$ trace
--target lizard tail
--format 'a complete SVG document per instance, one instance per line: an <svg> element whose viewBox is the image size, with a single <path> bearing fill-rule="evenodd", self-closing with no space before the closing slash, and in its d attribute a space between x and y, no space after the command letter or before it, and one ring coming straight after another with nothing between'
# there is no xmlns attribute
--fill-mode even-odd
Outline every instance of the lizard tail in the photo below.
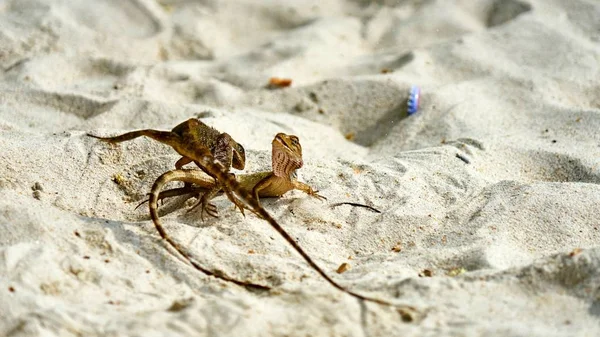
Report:
<svg viewBox="0 0 600 337"><path fill-rule="evenodd" d="M359 299L389 306L398 306L380 299L365 296L352 291L342 286L328 276L322 268L317 265L314 261L300 246L278 223L260 204L258 200L251 193L242 188L237 180L233 176L226 173L222 164L218 161L208 154L201 155L199 152L195 158L201 158L200 163L202 163L205 170L213 175L224 187L224 189L230 199L235 196L236 199L240 200L245 204L255 213L266 221L295 249L311 267L319 273L326 281L339 290Z"/></svg>
<svg viewBox="0 0 600 337"><path fill-rule="evenodd" d="M198 183L203 181L196 178L192 175L192 171L199 172L196 170L177 169L169 171L163 174L156 180L151 189L149 201L149 206L151 218L157 230L163 239L168 243L179 253L197 269L207 275L216 277L242 286L269 291L270 287L237 280L231 278L220 272L213 272L203 267L194 260L192 258L188 251L180 245L167 234L160 221L157 209L158 209L158 200L161 190L168 182L175 181L180 181L192 183Z"/></svg>
<svg viewBox="0 0 600 337"><path fill-rule="evenodd" d="M118 143L134 139L143 136L145 136L170 145L175 136L169 131L161 131L150 129L146 129L144 130L139 130L126 133L118 136L112 137L102 137L90 134L87 134L88 136L112 143Z"/></svg>

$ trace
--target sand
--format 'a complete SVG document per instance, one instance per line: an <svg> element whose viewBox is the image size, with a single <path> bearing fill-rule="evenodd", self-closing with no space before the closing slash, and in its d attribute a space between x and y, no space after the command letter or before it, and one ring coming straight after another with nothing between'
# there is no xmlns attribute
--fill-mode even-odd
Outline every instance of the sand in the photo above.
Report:
<svg viewBox="0 0 600 337"><path fill-rule="evenodd" d="M232 1L0 0L0 335L11 336L596 336L600 334L600 31L600 3L588 0L474 1ZM270 168L270 142L278 131L298 135L303 146L305 163L297 176L329 199L324 203L295 190L278 199L263 200L263 205L333 279L355 292L415 308L409 312L356 299L331 287L265 222L251 214L243 218L223 196L215 200L221 217L201 222L199 212L186 213L186 204L162 219L166 228L202 265L235 278L271 286L271 291L254 291L204 275L166 248L148 217L147 207L135 208L160 174L172 168L178 154L166 146L145 138L111 146L86 136L86 132L107 136L142 128L166 129L195 116L246 146L248 173ZM412 84L423 89L419 113L406 116L406 97ZM267 89L270 77L292 78L291 88ZM345 205L332 208L336 202L361 202L382 212ZM335 273L342 262L350 265L348 272Z"/></svg>

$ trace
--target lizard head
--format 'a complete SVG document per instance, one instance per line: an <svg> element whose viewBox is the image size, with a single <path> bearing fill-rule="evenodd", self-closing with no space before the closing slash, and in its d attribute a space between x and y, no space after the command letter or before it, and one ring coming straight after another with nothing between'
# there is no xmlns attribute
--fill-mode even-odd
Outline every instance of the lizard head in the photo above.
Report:
<svg viewBox="0 0 600 337"><path fill-rule="evenodd" d="M232 166L236 169L241 170L243 170L245 166L245 151L244 147L240 144L236 142L233 148Z"/></svg>
<svg viewBox="0 0 600 337"><path fill-rule="evenodd" d="M275 137L272 143L272 166L273 172L276 176L287 177L297 169L303 167L302 150L298 137L293 135L289 135L282 133L278 133Z"/></svg>

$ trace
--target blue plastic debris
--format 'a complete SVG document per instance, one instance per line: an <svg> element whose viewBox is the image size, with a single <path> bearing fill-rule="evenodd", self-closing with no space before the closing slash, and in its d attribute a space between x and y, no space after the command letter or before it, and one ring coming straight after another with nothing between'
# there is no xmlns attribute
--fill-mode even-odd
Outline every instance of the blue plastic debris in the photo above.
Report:
<svg viewBox="0 0 600 337"><path fill-rule="evenodd" d="M420 89L418 86L412 86L411 88L409 97L407 101L407 109L408 115L411 115L417 112L419 107L420 95L421 94Z"/></svg>

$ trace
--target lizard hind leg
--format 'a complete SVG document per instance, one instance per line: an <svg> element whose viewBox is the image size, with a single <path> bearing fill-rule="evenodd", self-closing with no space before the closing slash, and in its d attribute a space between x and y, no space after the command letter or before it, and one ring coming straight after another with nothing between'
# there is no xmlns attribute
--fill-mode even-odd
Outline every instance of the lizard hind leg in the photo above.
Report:
<svg viewBox="0 0 600 337"><path fill-rule="evenodd" d="M220 184L218 178L209 174L213 178L215 182L214 184L219 186L217 192L222 190L227 196L230 201L239 209L243 216L245 216L244 209L246 208L244 202L239 199L230 189L228 189L226 185ZM235 174L227 172L228 173L224 173L235 180ZM195 162L199 167L203 167L200 162L196 161ZM213 195L208 200L212 199L215 196ZM195 208L199 205L194 205Z"/></svg>
<svg viewBox="0 0 600 337"><path fill-rule="evenodd" d="M188 209L186 213L189 213L196 209L199 206L201 206L201 220L204 221L204 213L205 213L212 217L217 218L219 217L217 206L213 203L203 201L204 196L198 198L198 199L190 209Z"/></svg>
<svg viewBox="0 0 600 337"><path fill-rule="evenodd" d="M205 193L200 197L198 199L194 205L187 211L187 213L191 212L199 206L201 206L201 220L204 221L204 214L205 212L210 216L217 218L219 217L218 210L215 204L211 203L210 204L210 200L216 196L221 189L221 187L215 187Z"/></svg>
<svg viewBox="0 0 600 337"><path fill-rule="evenodd" d="M201 192L205 191L205 189L200 187L196 187L189 183L185 183L190 185L179 188L175 188L167 190L162 191L159 193L158 200L162 205L165 199L178 196L187 195L187 198L182 202L184 202L191 198L199 196ZM137 205L134 210L138 209L141 206L147 202L149 202L148 198ZM146 194L149 198L150 193Z"/></svg>

